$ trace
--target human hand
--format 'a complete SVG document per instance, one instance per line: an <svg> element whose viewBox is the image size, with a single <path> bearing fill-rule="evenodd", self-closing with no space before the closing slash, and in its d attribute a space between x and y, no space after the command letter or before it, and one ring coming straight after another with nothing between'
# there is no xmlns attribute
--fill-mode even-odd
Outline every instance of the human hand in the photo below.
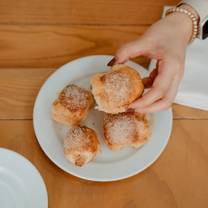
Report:
<svg viewBox="0 0 208 208"><path fill-rule="evenodd" d="M144 34L141 38L137 40L124 45L117 52L114 59L110 64L116 64L123 63L132 58L139 56L145 56L150 58L157 59L157 65L156 69L152 72L148 78L143 79L144 84L147 88L147 86L151 85L150 90L137 100L128 107L142 113L160 111L169 107L170 107L176 95L178 87L183 75L184 67L185 53L186 47L190 39L192 32L192 23L190 19L186 15L179 13L173 13L153 24Z"/></svg>

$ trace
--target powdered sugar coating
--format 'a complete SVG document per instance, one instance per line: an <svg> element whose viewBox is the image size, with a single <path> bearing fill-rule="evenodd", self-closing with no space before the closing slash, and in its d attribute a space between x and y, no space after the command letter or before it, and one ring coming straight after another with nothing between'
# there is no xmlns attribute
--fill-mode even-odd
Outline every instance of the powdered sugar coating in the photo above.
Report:
<svg viewBox="0 0 208 208"><path fill-rule="evenodd" d="M69 131L64 141L64 148L71 149L76 149L81 147L81 145L84 145L90 142L89 138L88 137L83 130L83 128L79 126L75 126L77 127L72 127Z"/></svg>
<svg viewBox="0 0 208 208"><path fill-rule="evenodd" d="M126 113L112 114L106 114L104 118L104 135L106 144L112 149L119 149L128 146L138 147L144 144L147 140L151 133L148 121L146 115L139 114L134 112L124 112Z"/></svg>
<svg viewBox="0 0 208 208"><path fill-rule="evenodd" d="M94 159L99 151L99 142L97 138L96 133L91 129L85 126L75 125L77 126L72 126L69 130L67 135L64 140L64 153L67 159L77 166L82 166L87 163Z"/></svg>
<svg viewBox="0 0 208 208"><path fill-rule="evenodd" d="M61 104L62 104L68 108L68 109L72 111L76 111L78 109L82 109L87 107L90 94L89 93L89 92L84 89L81 88L75 85L71 84L71 85L66 86L61 93L59 97Z"/></svg>
<svg viewBox="0 0 208 208"><path fill-rule="evenodd" d="M99 111L103 111L106 113L116 114L118 113L125 112L130 104L142 95L144 88L142 80L138 72L132 68L128 66L122 65L115 65L109 70L105 72L96 74L92 76L91 81L92 93L94 96L97 105L96 107Z"/></svg>
<svg viewBox="0 0 208 208"><path fill-rule="evenodd" d="M110 143L120 144L127 143L129 139L135 136L136 128L134 120L132 118L125 116L121 117L118 120L109 122L108 126L108 130L109 138Z"/></svg>
<svg viewBox="0 0 208 208"><path fill-rule="evenodd" d="M113 72L110 74L106 75L105 82L105 86L104 84L105 90L106 95L107 93L107 97L112 98L110 99L114 102L118 102L122 100L128 99L129 91L130 79L128 75L127 74L123 74L118 72Z"/></svg>

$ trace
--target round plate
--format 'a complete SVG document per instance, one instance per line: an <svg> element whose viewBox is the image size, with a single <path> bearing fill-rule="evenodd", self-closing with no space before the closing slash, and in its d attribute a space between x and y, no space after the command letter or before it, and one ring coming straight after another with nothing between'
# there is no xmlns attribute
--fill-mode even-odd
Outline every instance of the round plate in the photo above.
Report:
<svg viewBox="0 0 208 208"><path fill-rule="evenodd" d="M42 178L37 170L29 161L19 154L15 152L2 148L0 148L0 207L5 208L48 208L48 198L46 188Z"/></svg>
<svg viewBox="0 0 208 208"><path fill-rule="evenodd" d="M50 159L58 166L62 169L71 174L81 178L96 181L112 181L126 178L134 175L140 172L152 164L159 156L167 144L170 134L172 126L172 111L168 110L151 115L150 121L152 130L152 134L147 143L139 149L128 148L118 151L112 151L107 148L103 141L102 130L102 123L103 113L92 109L89 113L87 119L82 123L93 129L97 132L101 145L101 153L96 158L96 159L83 167L76 167L66 160L63 151L63 138L68 128L55 122L51 119L51 107L53 102L64 87L70 83L76 84L89 90L90 86L89 80L92 74L106 70L108 68L106 65L112 58L112 56L99 55L97 56L89 56L75 60L63 66L51 75L42 87L37 97L34 108L33 117L34 127L37 138L43 150ZM147 75L146 70L137 64L129 61L127 64L137 70L143 76Z"/></svg>

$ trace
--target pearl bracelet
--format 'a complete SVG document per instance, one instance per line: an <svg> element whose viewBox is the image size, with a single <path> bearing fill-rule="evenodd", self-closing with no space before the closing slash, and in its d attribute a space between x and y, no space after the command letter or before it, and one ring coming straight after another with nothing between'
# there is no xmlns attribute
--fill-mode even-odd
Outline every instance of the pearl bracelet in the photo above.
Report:
<svg viewBox="0 0 208 208"><path fill-rule="evenodd" d="M191 19L193 27L192 34L191 39L190 37L190 42L192 42L197 36L199 31L198 20L197 16L191 12L183 8L175 7L168 9L165 14L166 16L172 13L177 12L182 13L186 15Z"/></svg>

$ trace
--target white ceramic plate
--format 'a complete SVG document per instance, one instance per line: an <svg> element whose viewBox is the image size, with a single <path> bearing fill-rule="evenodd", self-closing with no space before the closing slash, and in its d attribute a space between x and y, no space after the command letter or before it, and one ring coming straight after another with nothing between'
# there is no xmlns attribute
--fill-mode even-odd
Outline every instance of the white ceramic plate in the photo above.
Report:
<svg viewBox="0 0 208 208"><path fill-rule="evenodd" d="M41 176L37 170L29 161L19 154L15 152L2 148L0 148L0 207L5 208L48 208L48 200L46 188Z"/></svg>
<svg viewBox="0 0 208 208"><path fill-rule="evenodd" d="M90 88L89 79L92 74L103 71L107 69L106 65L113 56L108 56L100 55L98 56L89 56L75 60L63 66L51 75L42 87L37 97L35 104L33 117L35 133L42 149L53 162L62 169L71 174L81 178L96 181L112 181L126 178L134 175L140 172L152 164L159 156L167 144L171 132L172 124L172 111L168 110L155 114L151 116L151 121L152 135L148 142L142 147L138 149L129 148L118 151L112 151L107 148L103 142L102 133L102 113L92 109L84 124L96 130L100 140L102 151L97 157L96 160L82 167L76 167L66 160L63 153L63 147L62 142L67 128L53 121L51 117L51 106L53 102L57 97L60 91L69 83L74 83L80 86L88 89ZM127 64L140 72L143 77L147 74L146 70L137 64L129 61Z"/></svg>

